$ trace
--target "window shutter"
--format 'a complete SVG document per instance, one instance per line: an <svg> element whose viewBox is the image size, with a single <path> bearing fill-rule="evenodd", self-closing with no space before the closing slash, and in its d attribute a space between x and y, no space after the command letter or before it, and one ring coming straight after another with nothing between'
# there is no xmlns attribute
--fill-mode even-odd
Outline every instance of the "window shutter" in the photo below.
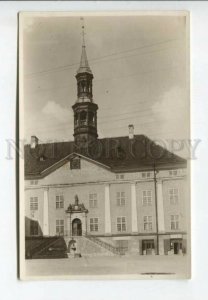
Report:
<svg viewBox="0 0 208 300"><path fill-rule="evenodd" d="M167 255L168 255L168 251L170 251L170 240L169 239L165 239L164 242L164 254Z"/></svg>

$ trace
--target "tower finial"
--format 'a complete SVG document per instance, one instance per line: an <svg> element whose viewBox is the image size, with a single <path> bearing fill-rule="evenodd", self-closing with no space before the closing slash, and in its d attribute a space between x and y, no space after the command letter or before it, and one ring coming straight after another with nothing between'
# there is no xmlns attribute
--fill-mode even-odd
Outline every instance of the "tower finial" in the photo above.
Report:
<svg viewBox="0 0 208 300"><path fill-rule="evenodd" d="M83 40L83 45L81 46L85 47L85 34L86 36L85 30L84 19L85 18L81 17L82 25L82 34L81 32Z"/></svg>
<svg viewBox="0 0 208 300"><path fill-rule="evenodd" d="M83 41L82 42L82 51L80 64L79 68L77 72L77 74L81 73L85 73L86 72L92 74L92 72L89 66L86 52L85 39L86 32L85 34L84 18L82 16L80 19L82 22L82 33L81 31Z"/></svg>

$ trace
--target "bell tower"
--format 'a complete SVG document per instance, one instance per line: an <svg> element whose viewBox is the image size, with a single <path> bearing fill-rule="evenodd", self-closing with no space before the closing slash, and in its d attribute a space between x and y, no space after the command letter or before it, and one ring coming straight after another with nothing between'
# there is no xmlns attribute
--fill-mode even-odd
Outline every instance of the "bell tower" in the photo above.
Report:
<svg viewBox="0 0 208 300"><path fill-rule="evenodd" d="M89 66L86 51L84 26L82 26L82 37L83 35L82 49L80 65L76 75L77 85L77 99L75 103L72 107L74 114L74 136L75 144L79 145L80 144L88 145L91 142L95 141L98 137L97 130L97 115L98 105L93 102L93 92L92 87L93 75L91 70Z"/></svg>

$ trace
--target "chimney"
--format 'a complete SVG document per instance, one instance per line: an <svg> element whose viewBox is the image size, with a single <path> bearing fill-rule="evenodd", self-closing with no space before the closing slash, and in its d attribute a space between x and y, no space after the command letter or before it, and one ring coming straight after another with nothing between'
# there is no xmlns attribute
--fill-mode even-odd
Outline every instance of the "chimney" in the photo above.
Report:
<svg viewBox="0 0 208 300"><path fill-rule="evenodd" d="M30 145L32 149L36 148L36 147L38 144L38 138L35 136L31 136L31 144Z"/></svg>
<svg viewBox="0 0 208 300"><path fill-rule="evenodd" d="M134 137L134 125L131 124L128 126L129 130L129 139L133 139Z"/></svg>

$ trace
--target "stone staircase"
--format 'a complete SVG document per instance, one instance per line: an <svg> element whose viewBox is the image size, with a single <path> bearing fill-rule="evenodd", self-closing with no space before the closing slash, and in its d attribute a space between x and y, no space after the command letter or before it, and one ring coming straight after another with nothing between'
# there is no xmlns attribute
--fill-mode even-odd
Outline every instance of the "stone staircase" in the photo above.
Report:
<svg viewBox="0 0 208 300"><path fill-rule="evenodd" d="M81 254L81 256L111 256L120 255L124 254L118 249L120 248L115 247L110 244L106 242L101 240L97 237L87 234L84 233L82 236L65 237L65 241L67 245L71 239L75 240L75 245L76 249L75 253L77 254ZM71 253L67 256L72 257Z"/></svg>
<svg viewBox="0 0 208 300"><path fill-rule="evenodd" d="M120 249L114 246L109 243L106 243L108 242L102 240L95 236L89 235L84 235L85 237L86 238L94 243L107 250L108 251L109 251L115 255L120 255L124 254L120 251Z"/></svg>

